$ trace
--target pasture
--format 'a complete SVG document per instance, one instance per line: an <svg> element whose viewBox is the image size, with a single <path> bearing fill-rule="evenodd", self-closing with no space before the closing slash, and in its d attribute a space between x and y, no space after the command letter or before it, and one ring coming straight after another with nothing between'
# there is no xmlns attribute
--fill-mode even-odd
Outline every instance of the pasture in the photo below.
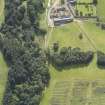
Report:
<svg viewBox="0 0 105 105"><path fill-rule="evenodd" d="M2 101L3 99L6 86L7 82L7 79L8 75L7 77L8 73L8 68L6 62L5 62L2 54L0 51L0 105L2 105ZM0 25L4 20L4 0L0 0Z"/></svg>
<svg viewBox="0 0 105 105"><path fill-rule="evenodd" d="M61 48L62 47L68 46L75 47L79 47L83 50L90 50L97 51L95 50L99 51L98 50L105 52L105 44L103 39L105 39L105 30L102 30L100 27L96 26L96 25L95 21L91 20L87 20L89 21L79 22L74 22L69 24L63 25L65 26L57 27L53 28L52 32L51 33L48 37L47 39L48 43L48 46L51 47L52 47L53 43L58 42ZM81 34L83 35L83 39L79 39L79 35ZM50 32L52 30L49 30L49 34Z"/></svg>
<svg viewBox="0 0 105 105"><path fill-rule="evenodd" d="M7 65L4 60L3 56L0 52L0 105L2 105L2 101L4 94L6 86L7 81L8 69Z"/></svg>
<svg viewBox="0 0 105 105"><path fill-rule="evenodd" d="M97 50L99 51L99 50L103 52L105 52L105 44L103 39L105 38L105 30L103 30L99 27L97 27L95 23L93 22L95 21L89 21L91 22L87 21L89 22L84 22L83 25L85 29L85 33L86 31L88 33L88 37L93 41L95 45Z"/></svg>
<svg viewBox="0 0 105 105"><path fill-rule="evenodd" d="M98 0L97 13L101 20L101 21L105 22L105 11L104 13L105 9L105 0Z"/></svg>
<svg viewBox="0 0 105 105"><path fill-rule="evenodd" d="M4 0L0 0L0 22L1 24L4 20Z"/></svg>
<svg viewBox="0 0 105 105"><path fill-rule="evenodd" d="M73 47L71 46L75 47L79 47L84 50L89 50L87 49L93 50L93 47L88 40L78 25L78 23L77 25L74 21L74 23L67 24L63 26L59 27L57 27L53 28L52 32L48 37L48 46L52 47L53 43L58 42L61 48L62 47L67 47L65 46L69 47L69 46ZM83 39L81 39L83 40L79 39L79 35L82 34L83 34Z"/></svg>

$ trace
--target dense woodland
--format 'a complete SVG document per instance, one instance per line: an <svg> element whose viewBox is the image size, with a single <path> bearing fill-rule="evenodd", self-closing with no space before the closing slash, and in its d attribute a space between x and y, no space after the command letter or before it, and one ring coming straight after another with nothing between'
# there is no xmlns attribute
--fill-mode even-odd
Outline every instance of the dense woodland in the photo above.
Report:
<svg viewBox="0 0 105 105"><path fill-rule="evenodd" d="M45 8L44 7L44 0L26 0L28 1L20 0L5 0L5 21L0 29L1 34L0 35L0 48L3 53L9 67L8 80L7 86L3 102L3 105L39 105L44 88L48 85L50 77L48 68L46 64L46 62L45 55L43 51L36 42L34 42L35 35L42 35L46 32L45 31L39 28L39 19L40 21L39 15L44 12Z"/></svg>
<svg viewBox="0 0 105 105"><path fill-rule="evenodd" d="M65 47L61 48L59 51L53 50L55 51L50 54L50 58L49 59L51 63L52 61L52 63L55 67L64 68L69 66L70 67L75 66L79 65L77 66L83 65L81 66L85 65L84 66L88 65L92 60L94 55L95 54L91 51L84 52L80 50L82 49L78 48ZM55 46L54 48L56 48Z"/></svg>

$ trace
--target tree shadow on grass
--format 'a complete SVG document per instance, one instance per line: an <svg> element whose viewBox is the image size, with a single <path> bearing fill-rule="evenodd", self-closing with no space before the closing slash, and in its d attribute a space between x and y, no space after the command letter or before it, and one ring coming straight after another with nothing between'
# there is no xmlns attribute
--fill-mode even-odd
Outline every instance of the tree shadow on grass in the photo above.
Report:
<svg viewBox="0 0 105 105"><path fill-rule="evenodd" d="M55 68L55 69L59 71L63 71L65 68L66 72L68 70L80 68L87 67L90 63L86 64L75 64L62 66L58 66L54 64L51 65Z"/></svg>
<svg viewBox="0 0 105 105"><path fill-rule="evenodd" d="M97 67L102 70L105 70L105 65L98 65L97 63Z"/></svg>

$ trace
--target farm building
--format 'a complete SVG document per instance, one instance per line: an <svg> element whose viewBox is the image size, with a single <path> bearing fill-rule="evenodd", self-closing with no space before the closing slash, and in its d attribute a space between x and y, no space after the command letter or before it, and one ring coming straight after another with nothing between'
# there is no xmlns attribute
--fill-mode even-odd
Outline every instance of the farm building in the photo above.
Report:
<svg viewBox="0 0 105 105"><path fill-rule="evenodd" d="M62 6L57 6L56 8L52 8L50 15L50 18L53 22L55 26L56 26L68 23L72 21L73 21L73 17L68 8L64 5Z"/></svg>
<svg viewBox="0 0 105 105"><path fill-rule="evenodd" d="M70 17L58 18L60 19L56 18L54 20L54 25L57 26L68 23L73 21L73 17L72 16Z"/></svg>
<svg viewBox="0 0 105 105"><path fill-rule="evenodd" d="M68 3L73 4L78 0L67 0Z"/></svg>

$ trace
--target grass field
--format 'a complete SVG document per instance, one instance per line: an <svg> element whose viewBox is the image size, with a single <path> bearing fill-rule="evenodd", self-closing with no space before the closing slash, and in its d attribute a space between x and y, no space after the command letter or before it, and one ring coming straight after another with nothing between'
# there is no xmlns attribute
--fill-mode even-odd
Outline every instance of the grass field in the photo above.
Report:
<svg viewBox="0 0 105 105"><path fill-rule="evenodd" d="M0 22L1 24L4 20L4 0L0 0Z"/></svg>
<svg viewBox="0 0 105 105"><path fill-rule="evenodd" d="M97 50L99 50L105 52L105 44L103 39L105 38L105 30L103 30L99 27L97 27L95 23L87 22L84 23L85 31L88 32L88 36L93 40L96 46Z"/></svg>
<svg viewBox="0 0 105 105"><path fill-rule="evenodd" d="M90 44L85 36L82 37L84 37L81 41L79 38L79 34L83 33L82 32L78 25L75 23L71 23L60 27L55 27L52 32L53 33L49 36L48 40L49 42L49 46L53 45L54 42L58 42L61 47L70 46L76 47L80 47L81 49L86 50L91 49L89 50L93 49L92 45Z"/></svg>
<svg viewBox="0 0 105 105"><path fill-rule="evenodd" d="M2 105L2 101L4 94L6 85L7 77L8 69L7 71L8 68L1 53L0 54L0 105Z"/></svg>
<svg viewBox="0 0 105 105"><path fill-rule="evenodd" d="M2 105L2 102L5 90L7 80L8 68L5 62L2 54L1 53L0 51L0 105ZM4 0L0 0L0 25L4 20Z"/></svg>
<svg viewBox="0 0 105 105"><path fill-rule="evenodd" d="M93 43L97 51L99 50L105 52L105 44L103 39L105 39L105 30L103 30L99 27L95 25L97 24L93 21L90 20L88 21L78 23L80 22L74 22L60 27L56 27L51 30L54 30L50 33L52 34L48 36L48 44L51 48L53 44L53 43L58 42L61 48L62 47L68 46L75 47L79 47L84 50L94 50ZM83 37L83 39L79 39L79 34L82 33ZM85 35L86 33L87 35L87 36Z"/></svg>
<svg viewBox="0 0 105 105"><path fill-rule="evenodd" d="M98 0L97 13L99 17L100 15L101 20L105 22L105 11L104 13L105 9L105 0Z"/></svg>

